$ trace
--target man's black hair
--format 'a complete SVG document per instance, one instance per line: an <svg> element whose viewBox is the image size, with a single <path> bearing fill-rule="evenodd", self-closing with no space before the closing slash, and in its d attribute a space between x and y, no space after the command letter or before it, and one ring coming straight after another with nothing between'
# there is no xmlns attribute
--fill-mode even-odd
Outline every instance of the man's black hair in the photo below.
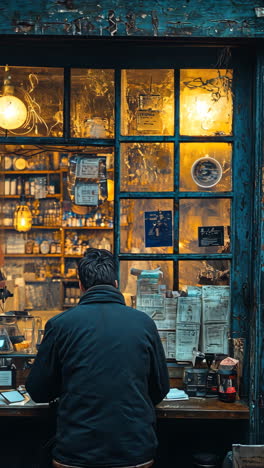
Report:
<svg viewBox="0 0 264 468"><path fill-rule="evenodd" d="M101 284L110 285L116 286L117 273L116 272L116 267L113 255L110 251L103 249L91 248L87 249L83 258L79 261L78 268L79 278L82 285L85 290L89 289L93 286Z"/></svg>

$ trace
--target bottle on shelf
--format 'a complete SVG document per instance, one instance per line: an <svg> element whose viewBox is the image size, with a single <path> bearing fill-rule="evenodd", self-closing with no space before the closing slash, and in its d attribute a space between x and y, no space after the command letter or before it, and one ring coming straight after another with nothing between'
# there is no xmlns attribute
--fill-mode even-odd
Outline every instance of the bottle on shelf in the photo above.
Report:
<svg viewBox="0 0 264 468"><path fill-rule="evenodd" d="M17 183L16 192L17 195L22 195L23 189L22 179L20 175L17 179Z"/></svg>

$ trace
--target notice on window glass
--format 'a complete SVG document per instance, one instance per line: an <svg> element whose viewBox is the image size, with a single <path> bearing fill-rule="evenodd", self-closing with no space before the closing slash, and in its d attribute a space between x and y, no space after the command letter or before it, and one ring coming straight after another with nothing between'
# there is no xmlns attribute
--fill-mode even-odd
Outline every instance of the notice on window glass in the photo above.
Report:
<svg viewBox="0 0 264 468"><path fill-rule="evenodd" d="M162 122L160 116L160 112L158 111L153 111L149 110L151 111L138 111L137 118L137 131L140 132L145 132L150 133L148 132L162 133Z"/></svg>
<svg viewBox="0 0 264 468"><path fill-rule="evenodd" d="M98 178L99 170L99 158L92 158L82 157L77 160L76 171L76 177L83 178L87 178L94 179Z"/></svg>
<svg viewBox="0 0 264 468"><path fill-rule="evenodd" d="M224 226L206 226L202 227L198 227L198 243L199 247L216 246L223 246L224 244Z"/></svg>
<svg viewBox="0 0 264 468"><path fill-rule="evenodd" d="M99 188L98 184L87 184L81 183L83 184L77 184L75 187L75 203L76 205L97 206L98 204L98 198Z"/></svg>
<svg viewBox="0 0 264 468"><path fill-rule="evenodd" d="M172 211L153 211L149 212L145 212L145 247L157 247L172 246Z"/></svg>

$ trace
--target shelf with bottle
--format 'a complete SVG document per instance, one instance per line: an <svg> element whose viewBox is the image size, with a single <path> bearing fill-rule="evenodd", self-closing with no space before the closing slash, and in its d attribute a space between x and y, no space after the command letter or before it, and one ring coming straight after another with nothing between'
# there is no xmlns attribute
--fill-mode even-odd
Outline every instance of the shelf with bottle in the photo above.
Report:
<svg viewBox="0 0 264 468"><path fill-rule="evenodd" d="M68 163L68 153L61 152L55 151L44 151L35 147L31 152L28 147L25 153L24 148L18 149L16 154L12 153L6 153L1 155L0 160L0 165L1 173L17 172L17 173L21 172L28 173L32 172L36 173L53 172L60 172L62 168L66 167Z"/></svg>
<svg viewBox="0 0 264 468"><path fill-rule="evenodd" d="M112 251L113 239L112 232L110 233L105 232L105 230L101 230L96 236L91 235L91 230L87 231L83 230L79 231L78 229L75 230L70 230L65 232L64 241L64 257L78 257L84 255L86 251L89 247L101 248Z"/></svg>
<svg viewBox="0 0 264 468"><path fill-rule="evenodd" d="M76 282L72 282L72 285L71 283L65 284L64 293L64 298L63 307L72 307L77 304L78 304L80 297L80 290L79 286L76 286Z"/></svg>
<svg viewBox="0 0 264 468"><path fill-rule="evenodd" d="M1 192L4 197L14 197L24 195L27 197L32 197L38 199L42 199L48 196L53 196L57 197L62 195L61 194L60 173L55 174L51 171L48 175L45 171L45 173L36 175L31 173L25 174L24 172L17 175L11 173L5 176L4 180L1 184Z"/></svg>
<svg viewBox="0 0 264 468"><path fill-rule="evenodd" d="M62 218L62 227L66 229L87 228L96 228L109 229L113 229L113 215L108 211L102 213L100 209L95 211L95 213L91 213L79 214L72 211L63 211Z"/></svg>
<svg viewBox="0 0 264 468"><path fill-rule="evenodd" d="M61 257L62 252L61 245L61 235L60 231L54 230L33 230L26 233L20 233L16 231L9 234L5 239L3 246L5 256L19 256L17 257L26 256L42 256L40 255L49 256Z"/></svg>
<svg viewBox="0 0 264 468"><path fill-rule="evenodd" d="M61 228L61 204L60 200L52 199L47 200L47 199L42 200L34 199L28 199L27 204L32 214L32 223L34 227L38 226L51 228ZM12 228L14 223L14 214L16 209L18 205L18 201L14 200L4 200L2 204L2 227L7 227Z"/></svg>

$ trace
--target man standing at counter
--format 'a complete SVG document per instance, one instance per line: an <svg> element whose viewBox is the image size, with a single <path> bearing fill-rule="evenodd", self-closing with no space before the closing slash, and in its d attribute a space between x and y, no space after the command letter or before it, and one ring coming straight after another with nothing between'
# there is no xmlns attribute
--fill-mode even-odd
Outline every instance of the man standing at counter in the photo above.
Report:
<svg viewBox="0 0 264 468"><path fill-rule="evenodd" d="M89 467L134 467L147 468L152 465L157 443L155 431L155 405L159 403L169 391L169 380L164 351L154 321L145 313L126 306L123 296L117 288L117 277L113 255L109 251L102 249L88 249L78 265L80 287L82 295L78 305L54 317L47 322L44 337L30 374L26 383L26 389L35 402L49 402L58 398L56 437L53 452L53 466L57 468Z"/></svg>

